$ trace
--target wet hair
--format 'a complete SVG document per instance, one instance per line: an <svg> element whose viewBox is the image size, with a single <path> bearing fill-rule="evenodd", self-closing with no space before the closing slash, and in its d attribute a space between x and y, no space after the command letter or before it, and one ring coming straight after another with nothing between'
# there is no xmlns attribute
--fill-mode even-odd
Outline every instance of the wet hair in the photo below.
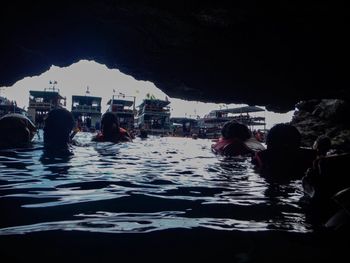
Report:
<svg viewBox="0 0 350 263"><path fill-rule="evenodd" d="M250 138L251 137L251 133L249 129L246 125L233 121L229 121L231 122L226 122L223 127L221 132L224 139L231 139L235 138L244 141Z"/></svg>
<svg viewBox="0 0 350 263"><path fill-rule="evenodd" d="M106 112L102 117L101 122L101 129L105 139L107 140L111 139L115 139L115 138L119 133L119 122L118 118L114 113L110 112Z"/></svg>
<svg viewBox="0 0 350 263"><path fill-rule="evenodd" d="M319 136L315 141L313 147L316 151L317 149L318 154L326 155L329 150L330 150L331 146L331 141L329 137L322 135L323 136Z"/></svg>
<svg viewBox="0 0 350 263"><path fill-rule="evenodd" d="M44 131L44 144L47 146L54 146L58 147L65 146L69 143L70 139L70 134L75 124L73 116L68 110L61 108L57 108L59 109L54 109L49 112L45 120Z"/></svg>
<svg viewBox="0 0 350 263"><path fill-rule="evenodd" d="M271 128L267 135L266 142L268 148L275 148L292 149L296 149L300 147L301 139L301 135L297 128L289 124L281 123L277 124Z"/></svg>
<svg viewBox="0 0 350 263"><path fill-rule="evenodd" d="M101 124L102 126L106 126L106 127L110 126L114 124L118 125L119 128L119 122L117 117L114 113L110 112L106 112L105 115L104 113L101 119Z"/></svg>

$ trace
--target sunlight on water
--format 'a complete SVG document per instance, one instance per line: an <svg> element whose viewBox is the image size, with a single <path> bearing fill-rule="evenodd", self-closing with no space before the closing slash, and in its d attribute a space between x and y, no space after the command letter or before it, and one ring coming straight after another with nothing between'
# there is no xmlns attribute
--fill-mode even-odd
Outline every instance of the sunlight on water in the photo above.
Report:
<svg viewBox="0 0 350 263"><path fill-rule="evenodd" d="M153 137L146 140L135 139L133 143L122 144L100 143L91 143L91 134L79 133L76 138L80 146L72 146L73 155L56 157L43 154L42 139L37 138L31 149L0 150L0 202L2 214L7 210L7 216L2 219L0 235L19 234L52 230L75 230L106 233L143 233L160 230L182 228L206 228L227 231L231 230L252 231L279 230L298 232L307 232L312 230L307 221L300 205L302 193L299 180L284 186L269 184L254 171L249 159L245 158L227 158L215 156L210 150L211 140L193 140L189 138Z"/></svg>

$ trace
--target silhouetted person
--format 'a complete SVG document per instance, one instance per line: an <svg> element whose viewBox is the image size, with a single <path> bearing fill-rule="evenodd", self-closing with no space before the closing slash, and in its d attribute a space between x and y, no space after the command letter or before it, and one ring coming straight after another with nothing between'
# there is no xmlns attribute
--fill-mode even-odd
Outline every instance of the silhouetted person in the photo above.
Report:
<svg viewBox="0 0 350 263"><path fill-rule="evenodd" d="M132 141L132 139L129 133L124 129L119 127L119 122L117 117L114 113L110 112L106 112L102 117L101 122L101 132L100 132L91 140L99 142L105 142L105 141L117 143L120 142L125 142Z"/></svg>
<svg viewBox="0 0 350 263"><path fill-rule="evenodd" d="M141 130L140 128L139 137L142 139L144 139L148 137L148 134L146 130L142 128Z"/></svg>
<svg viewBox="0 0 350 263"><path fill-rule="evenodd" d="M315 196L315 191L314 187L318 187L320 175L320 162L322 162L322 158L326 156L329 151L331 147L331 141L329 137L325 136L319 136L315 141L313 145L313 148L316 152L316 157L312 164L312 166L308 168L302 180L304 191L306 193L311 197Z"/></svg>
<svg viewBox="0 0 350 263"><path fill-rule="evenodd" d="M331 141L329 137L325 136L319 136L315 141L313 145L313 149L316 150L317 154L318 157L322 157L327 155L327 154L331 148Z"/></svg>
<svg viewBox="0 0 350 263"><path fill-rule="evenodd" d="M98 131L100 130L100 123L98 120L95 124L95 130Z"/></svg>
<svg viewBox="0 0 350 263"><path fill-rule="evenodd" d="M350 230L350 187L347 187L336 193L332 198L334 202L338 207L339 210L330 217L325 224L325 227L329 228L336 231L348 234Z"/></svg>
<svg viewBox="0 0 350 263"><path fill-rule="evenodd" d="M32 141L37 129L30 119L25 116L21 114L14 113L10 113L0 118L0 147L2 148L13 147L17 147L24 146Z"/></svg>
<svg viewBox="0 0 350 263"><path fill-rule="evenodd" d="M72 114L68 110L61 108L58 109L54 109L49 112L45 120L44 127L44 144L45 148L50 149L66 149L77 131L72 132L75 125L74 119Z"/></svg>
<svg viewBox="0 0 350 263"><path fill-rule="evenodd" d="M255 156L253 160L257 167L260 173L268 177L279 179L301 179L304 173L308 167L311 167L312 163L316 156L316 152L313 150L300 148L301 140L301 135L295 127L289 124L281 124L274 125L268 133L266 139L267 149L259 152Z"/></svg>
<svg viewBox="0 0 350 263"><path fill-rule="evenodd" d="M256 141L262 142L264 141L264 137L263 133L259 130L256 131L255 129L253 133L254 137L258 140Z"/></svg>
<svg viewBox="0 0 350 263"><path fill-rule="evenodd" d="M89 116L86 120L86 126L89 130L91 127L91 119Z"/></svg>
<svg viewBox="0 0 350 263"><path fill-rule="evenodd" d="M246 125L233 121L232 121L224 124L224 125L221 131L222 135L218 141L212 146L212 150L214 153L229 156L247 155L255 153L257 151L265 148L258 142L255 139Z"/></svg>
<svg viewBox="0 0 350 263"><path fill-rule="evenodd" d="M350 154L334 154L332 155L328 154L331 147L331 142L329 138L325 136L321 136L314 142L314 148L317 152L317 157L314 161L312 167L309 168L302 180L304 192L309 196L316 199L322 199L329 198L341 190L347 187L350 187L350 177L345 173L348 171L350 162Z"/></svg>

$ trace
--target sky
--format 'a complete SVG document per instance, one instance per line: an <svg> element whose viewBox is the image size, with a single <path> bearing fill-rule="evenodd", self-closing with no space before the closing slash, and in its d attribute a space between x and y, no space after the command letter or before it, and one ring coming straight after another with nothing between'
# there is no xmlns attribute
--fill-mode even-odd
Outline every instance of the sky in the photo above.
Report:
<svg viewBox="0 0 350 263"><path fill-rule="evenodd" d="M167 96L171 104L171 117L193 117L197 115L201 117L213 110L224 108L231 108L246 105L242 104L226 104L206 103L194 101L188 101L172 98L156 87L152 82L135 80L133 77L122 73L117 69L109 69L104 65L92 61L82 60L68 67L62 68L53 65L50 69L38 76L31 77L27 77L17 82L12 87L0 87L0 95L16 102L18 106L27 109L29 100L29 90L37 90L41 91L48 88L52 88L51 82L57 81L55 88L59 89L61 95L67 98L67 109L71 110L71 101L72 95L85 95L88 86L91 97L94 96L102 97L102 113L107 110L107 101L115 94L124 93L127 99L133 100L133 96L135 96L137 107L146 96L147 93L152 94L158 99L164 100ZM274 124L282 122L289 122L293 115L292 111L285 114L280 114L266 111L261 113L256 113L255 116L263 116L266 118L267 128L271 128Z"/></svg>

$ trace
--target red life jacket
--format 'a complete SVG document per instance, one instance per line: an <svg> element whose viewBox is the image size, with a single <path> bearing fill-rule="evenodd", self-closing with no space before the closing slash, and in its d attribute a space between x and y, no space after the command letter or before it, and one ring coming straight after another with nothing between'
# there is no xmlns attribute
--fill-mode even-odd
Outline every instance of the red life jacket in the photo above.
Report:
<svg viewBox="0 0 350 263"><path fill-rule="evenodd" d="M119 132L118 141L130 141L131 139L130 135L129 134L125 129L121 128L119 128ZM96 141L100 142L104 142L107 140L104 137L103 133L101 132L99 132L94 138L93 140Z"/></svg>
<svg viewBox="0 0 350 263"><path fill-rule="evenodd" d="M238 139L227 139L221 138L211 147L213 152L217 154L233 156L244 155L252 153L253 151L246 146L245 143Z"/></svg>

